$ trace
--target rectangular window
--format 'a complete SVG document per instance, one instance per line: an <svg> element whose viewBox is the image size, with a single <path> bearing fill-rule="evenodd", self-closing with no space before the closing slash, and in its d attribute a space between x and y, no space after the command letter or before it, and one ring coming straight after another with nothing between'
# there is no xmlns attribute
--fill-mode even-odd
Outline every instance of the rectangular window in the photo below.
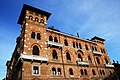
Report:
<svg viewBox="0 0 120 80"><path fill-rule="evenodd" d="M32 71L33 75L39 75L40 71L39 73L39 66L33 66L33 70Z"/></svg>

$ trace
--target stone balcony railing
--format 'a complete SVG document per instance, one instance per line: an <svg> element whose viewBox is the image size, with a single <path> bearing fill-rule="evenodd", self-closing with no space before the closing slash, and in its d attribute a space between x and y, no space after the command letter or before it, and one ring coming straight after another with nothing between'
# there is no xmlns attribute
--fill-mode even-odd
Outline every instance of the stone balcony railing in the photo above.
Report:
<svg viewBox="0 0 120 80"><path fill-rule="evenodd" d="M70 75L71 78L74 78L74 75Z"/></svg>
<svg viewBox="0 0 120 80"><path fill-rule="evenodd" d="M89 65L89 63L81 60L82 59L77 58L77 63L80 65Z"/></svg>
<svg viewBox="0 0 120 80"><path fill-rule="evenodd" d="M97 51L93 51L93 54L100 55L102 55L102 53Z"/></svg>
<svg viewBox="0 0 120 80"><path fill-rule="evenodd" d="M44 61L48 62L48 58L44 56L35 55L27 54L21 54L20 57L21 59L32 60L40 61Z"/></svg>
<svg viewBox="0 0 120 80"><path fill-rule="evenodd" d="M114 65L110 64L105 64L106 67L114 67Z"/></svg>
<svg viewBox="0 0 120 80"><path fill-rule="evenodd" d="M47 44L50 45L61 47L64 46L62 44L55 42L51 41L47 41Z"/></svg>

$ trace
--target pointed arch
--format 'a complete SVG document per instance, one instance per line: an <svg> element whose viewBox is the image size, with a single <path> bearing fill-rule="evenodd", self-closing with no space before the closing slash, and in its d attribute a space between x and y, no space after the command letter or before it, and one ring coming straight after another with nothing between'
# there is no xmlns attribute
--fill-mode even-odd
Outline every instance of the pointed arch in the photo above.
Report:
<svg viewBox="0 0 120 80"><path fill-rule="evenodd" d="M38 46L34 45L36 46L33 46L33 49L32 54L35 55L39 55L39 50Z"/></svg>

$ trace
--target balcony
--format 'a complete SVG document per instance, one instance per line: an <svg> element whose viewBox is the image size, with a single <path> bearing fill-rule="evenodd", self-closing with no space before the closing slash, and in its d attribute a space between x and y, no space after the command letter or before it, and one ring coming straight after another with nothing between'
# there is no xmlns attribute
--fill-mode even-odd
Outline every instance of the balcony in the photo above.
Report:
<svg viewBox="0 0 120 80"><path fill-rule="evenodd" d="M102 55L102 53L97 51L93 51L93 54L100 55Z"/></svg>
<svg viewBox="0 0 120 80"><path fill-rule="evenodd" d="M84 62L82 61L77 63L80 65L89 65L89 63L88 62Z"/></svg>
<svg viewBox="0 0 120 80"><path fill-rule="evenodd" d="M51 41L47 41L47 44L50 45L55 46L62 47L63 45L59 43Z"/></svg>
<svg viewBox="0 0 120 80"><path fill-rule="evenodd" d="M48 58L44 56L33 55L27 54L21 54L20 57L21 59L32 60L40 61L44 61L48 62Z"/></svg>
<svg viewBox="0 0 120 80"><path fill-rule="evenodd" d="M105 64L106 67L114 67L114 65L110 64Z"/></svg>

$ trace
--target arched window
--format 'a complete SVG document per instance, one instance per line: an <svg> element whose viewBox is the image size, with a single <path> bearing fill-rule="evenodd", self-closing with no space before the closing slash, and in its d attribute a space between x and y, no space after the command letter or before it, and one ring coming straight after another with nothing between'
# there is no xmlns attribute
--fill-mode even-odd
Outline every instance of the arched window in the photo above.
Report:
<svg viewBox="0 0 120 80"><path fill-rule="evenodd" d="M109 74L112 75L112 73L113 72L109 71Z"/></svg>
<svg viewBox="0 0 120 80"><path fill-rule="evenodd" d="M80 70L82 76L83 75L84 75L83 69Z"/></svg>
<svg viewBox="0 0 120 80"><path fill-rule="evenodd" d="M35 39L35 32L32 32L31 34L31 38Z"/></svg>
<svg viewBox="0 0 120 80"><path fill-rule="evenodd" d="M41 18L40 23L43 23L44 25L44 20L42 19Z"/></svg>
<svg viewBox="0 0 120 80"><path fill-rule="evenodd" d="M86 50L89 50L87 45L85 45Z"/></svg>
<svg viewBox="0 0 120 80"><path fill-rule="evenodd" d="M109 63L107 59L105 57L105 61L107 65Z"/></svg>
<svg viewBox="0 0 120 80"><path fill-rule="evenodd" d="M56 69L54 68L52 68L52 75L56 75Z"/></svg>
<svg viewBox="0 0 120 80"><path fill-rule="evenodd" d="M92 70L92 74L95 75L96 75L95 70Z"/></svg>
<svg viewBox="0 0 120 80"><path fill-rule="evenodd" d="M54 37L54 42L57 42L58 44L58 40L57 37Z"/></svg>
<svg viewBox="0 0 120 80"><path fill-rule="evenodd" d="M103 53L106 53L105 50L106 49L103 49Z"/></svg>
<svg viewBox="0 0 120 80"><path fill-rule="evenodd" d="M97 51L97 48L95 46L95 51Z"/></svg>
<svg viewBox="0 0 120 80"><path fill-rule="evenodd" d="M40 33L37 33L37 39L40 40L41 38Z"/></svg>
<svg viewBox="0 0 120 80"><path fill-rule="evenodd" d="M71 58L69 53L67 51L66 55L67 61L71 61Z"/></svg>
<svg viewBox="0 0 120 80"><path fill-rule="evenodd" d="M73 46L75 49L75 42L73 42Z"/></svg>
<svg viewBox="0 0 120 80"><path fill-rule="evenodd" d="M57 53L56 50L53 50L52 55L54 60L58 59Z"/></svg>
<svg viewBox="0 0 120 80"><path fill-rule="evenodd" d="M76 48L78 48L78 43L76 41Z"/></svg>
<svg viewBox="0 0 120 80"><path fill-rule="evenodd" d="M79 48L82 49L82 47L80 43L79 44Z"/></svg>
<svg viewBox="0 0 120 80"><path fill-rule="evenodd" d="M85 68L84 73L86 76L87 74L87 70Z"/></svg>
<svg viewBox="0 0 120 80"><path fill-rule="evenodd" d="M100 69L100 75L102 75L102 71Z"/></svg>
<svg viewBox="0 0 120 80"><path fill-rule="evenodd" d="M72 68L69 69L69 74L72 75L74 75L73 72Z"/></svg>
<svg viewBox="0 0 120 80"><path fill-rule="evenodd" d="M96 57L97 63L100 64L100 61L98 57Z"/></svg>
<svg viewBox="0 0 120 80"><path fill-rule="evenodd" d="M38 22L39 22L39 20L36 16L35 21Z"/></svg>
<svg viewBox="0 0 120 80"><path fill-rule="evenodd" d="M92 51L94 51L94 47L92 45Z"/></svg>
<svg viewBox="0 0 120 80"><path fill-rule="evenodd" d="M92 60L90 56L88 56L88 59L89 63L92 63Z"/></svg>
<svg viewBox="0 0 120 80"><path fill-rule="evenodd" d="M49 36L49 41L53 41L53 40L52 36Z"/></svg>
<svg viewBox="0 0 120 80"><path fill-rule="evenodd" d="M30 14L29 19L29 20L33 20L33 18Z"/></svg>
<svg viewBox="0 0 120 80"><path fill-rule="evenodd" d="M78 55L78 60L81 61L82 61L82 57L79 53Z"/></svg>
<svg viewBox="0 0 120 80"><path fill-rule="evenodd" d="M35 45L33 48L32 54L35 55L39 55L39 48Z"/></svg>
<svg viewBox="0 0 120 80"><path fill-rule="evenodd" d="M58 75L61 75L61 69L59 67L58 69L57 72L58 70Z"/></svg>
<svg viewBox="0 0 120 80"><path fill-rule="evenodd" d="M104 76L105 74L104 70L103 69L102 72Z"/></svg>
<svg viewBox="0 0 120 80"><path fill-rule="evenodd" d="M68 46L68 43L66 39L64 41L64 45L67 46Z"/></svg>

